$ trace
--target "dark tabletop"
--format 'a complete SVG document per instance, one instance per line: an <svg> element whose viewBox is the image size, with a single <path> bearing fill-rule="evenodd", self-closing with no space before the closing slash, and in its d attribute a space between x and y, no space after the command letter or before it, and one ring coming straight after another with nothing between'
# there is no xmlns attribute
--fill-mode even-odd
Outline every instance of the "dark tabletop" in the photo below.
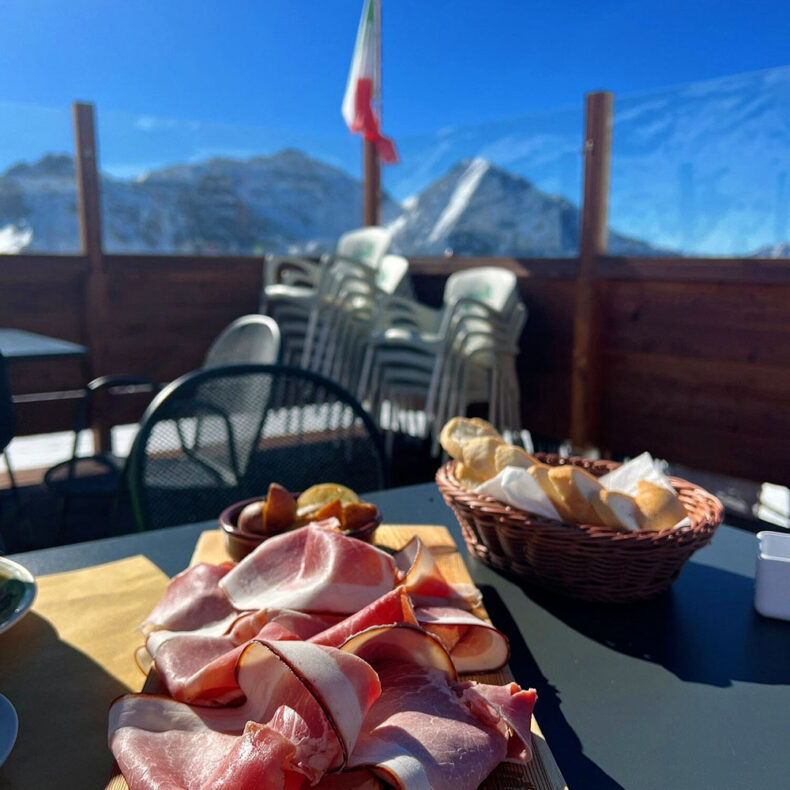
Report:
<svg viewBox="0 0 790 790"><path fill-rule="evenodd" d="M9 362L52 359L57 358L82 357L88 353L88 349L84 346L75 343L30 332L16 329L0 328L0 351Z"/></svg>
<svg viewBox="0 0 790 790"><path fill-rule="evenodd" d="M694 555L669 593L651 602L628 605L590 605L514 584L471 557L466 560L494 623L508 634L512 648L511 666L520 684L534 686L540 695L535 714L571 790L741 790L790 788L790 623L761 618L752 608L756 542L753 534L724 526L718 530L711 545ZM73 569L142 553L171 575L187 565L199 533L213 523L174 528L14 556L37 574ZM432 483L365 496L382 510L388 523L445 524L463 547L459 526Z"/></svg>

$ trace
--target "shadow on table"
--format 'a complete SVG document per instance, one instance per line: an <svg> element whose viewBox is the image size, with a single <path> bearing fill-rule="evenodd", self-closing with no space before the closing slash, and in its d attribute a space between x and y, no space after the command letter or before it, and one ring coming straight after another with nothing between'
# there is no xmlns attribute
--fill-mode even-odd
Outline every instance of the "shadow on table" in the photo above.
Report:
<svg viewBox="0 0 790 790"><path fill-rule="evenodd" d="M492 620L508 637L511 647L510 667L518 682L535 688L538 695L536 716L547 743L567 783L570 788L594 788L598 790L625 790L622 786L607 774L583 753L582 744L562 713L560 706L561 701L557 690L542 673L532 654L523 639L517 625L495 588L483 585L481 589L485 607Z"/></svg>
<svg viewBox="0 0 790 790"><path fill-rule="evenodd" d="M530 585L521 584L525 593L536 603L580 633L619 652L659 664L683 680L722 687L738 681L766 684L790 684L790 664L787 660L787 646L790 639L790 624L761 617L753 608L754 582L752 578L689 561L672 589L655 599L629 604L596 604L570 599Z"/></svg>
<svg viewBox="0 0 790 790"><path fill-rule="evenodd" d="M19 719L19 732L16 744L7 761L0 769L0 788L71 787L77 788L102 787L110 777L113 760L107 745L107 714L111 700L129 690L85 654L62 641L50 622L32 611L13 628L0 636L0 688L15 706Z"/></svg>

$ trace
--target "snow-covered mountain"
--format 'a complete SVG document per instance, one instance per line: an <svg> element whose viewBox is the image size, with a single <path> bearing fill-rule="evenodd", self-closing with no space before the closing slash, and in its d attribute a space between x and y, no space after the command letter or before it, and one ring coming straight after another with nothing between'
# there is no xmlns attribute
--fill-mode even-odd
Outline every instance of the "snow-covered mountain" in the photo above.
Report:
<svg viewBox="0 0 790 790"><path fill-rule="evenodd" d="M360 182L341 170L291 149L270 156L247 159L218 158L199 163L179 164L152 171L134 181L101 176L104 246L110 252L153 253L204 253L317 252L332 249L339 235L360 224L362 192ZM479 158L461 162L402 206L384 196L383 219L394 228L394 247L405 254L441 255L450 248L456 255L571 256L577 252L580 217L578 208L565 199L544 193L526 180ZM74 163L68 155L49 155L34 164L18 164L0 176L0 252L74 252L79 248ZM610 247L620 254L655 254L660 252L647 244L612 233Z"/></svg>
<svg viewBox="0 0 790 790"><path fill-rule="evenodd" d="M250 253L332 249L339 235L359 225L362 213L361 183L343 171L291 149L270 156L242 159L219 158L192 164L180 164L157 170L132 181L101 176L104 247L113 252L168 253ZM28 237L25 251L74 252L79 246L74 163L68 155L47 155L37 163L16 165L0 176L0 244L5 237L9 247ZM385 195L382 212L387 222L401 213L400 206Z"/></svg>
<svg viewBox="0 0 790 790"><path fill-rule="evenodd" d="M749 257L758 258L790 258L790 241L786 241L775 245L769 245L759 248L752 253Z"/></svg>
<svg viewBox="0 0 790 790"><path fill-rule="evenodd" d="M393 222L395 248L401 252L419 255L441 255L450 251L457 255L543 257L573 256L577 254L580 224L580 210L565 199L544 193L527 180L512 174L481 158L461 162L415 197L406 201L403 215ZM646 243L611 232L609 246L613 254L657 254L661 252Z"/></svg>

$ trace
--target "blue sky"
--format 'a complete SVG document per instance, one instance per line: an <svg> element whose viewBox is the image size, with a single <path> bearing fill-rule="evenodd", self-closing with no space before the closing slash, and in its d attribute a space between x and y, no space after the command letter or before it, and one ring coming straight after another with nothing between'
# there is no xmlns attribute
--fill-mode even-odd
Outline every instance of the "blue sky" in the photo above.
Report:
<svg viewBox="0 0 790 790"><path fill-rule="evenodd" d="M3 0L0 29L0 100L61 107L77 97L95 102L100 110L120 110L162 117L342 133L339 108L362 0ZM480 0L383 0L386 129L397 136L576 104L587 90L603 89L630 92L788 64L787 37L790 14L786 0L723 3L719 0L603 0L593 3Z"/></svg>

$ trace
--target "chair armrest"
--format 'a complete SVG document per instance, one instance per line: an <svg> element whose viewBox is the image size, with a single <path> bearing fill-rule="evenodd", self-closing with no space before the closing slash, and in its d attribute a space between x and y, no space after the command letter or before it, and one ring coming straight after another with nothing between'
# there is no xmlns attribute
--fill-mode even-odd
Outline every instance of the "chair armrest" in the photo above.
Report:
<svg viewBox="0 0 790 790"><path fill-rule="evenodd" d="M78 408L74 426L75 438L72 457L77 457L78 438L80 432L86 428L89 420L91 405L96 394L102 391L114 388L129 389L140 388L144 391L155 393L161 389L161 384L146 376L128 375L120 374L118 375L109 375L98 377L90 381L86 387L85 392Z"/></svg>

